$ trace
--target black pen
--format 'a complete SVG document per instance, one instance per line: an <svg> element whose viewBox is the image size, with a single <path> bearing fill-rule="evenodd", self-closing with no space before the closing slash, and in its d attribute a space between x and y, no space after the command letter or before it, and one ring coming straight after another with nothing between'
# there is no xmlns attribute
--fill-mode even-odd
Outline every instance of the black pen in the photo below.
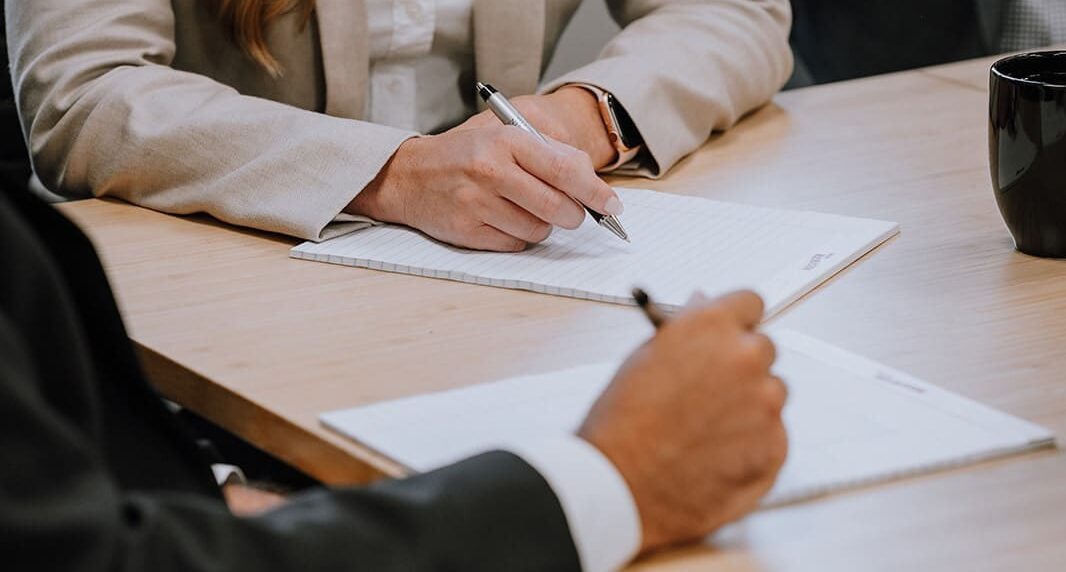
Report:
<svg viewBox="0 0 1066 572"><path fill-rule="evenodd" d="M656 329L660 328L667 322L667 314L657 305L651 300L649 295L642 288L634 288L632 291L632 296L637 305L641 308L645 315Z"/></svg>
<svg viewBox="0 0 1066 572"><path fill-rule="evenodd" d="M490 85L477 82L477 90L479 95L494 114L505 124L517 127L531 134L544 143L548 143L544 136L530 124L512 104L508 101L504 95ZM616 217L609 214L600 214L586 205L582 205L589 214L597 223L625 241L630 242L628 235Z"/></svg>

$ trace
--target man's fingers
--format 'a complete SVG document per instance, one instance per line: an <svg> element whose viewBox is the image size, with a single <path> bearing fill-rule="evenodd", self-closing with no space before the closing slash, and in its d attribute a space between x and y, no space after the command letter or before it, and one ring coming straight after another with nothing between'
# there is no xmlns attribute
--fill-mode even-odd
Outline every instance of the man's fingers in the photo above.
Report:
<svg viewBox="0 0 1066 572"><path fill-rule="evenodd" d="M534 216L547 223L569 229L575 229L580 226L585 216L585 210L567 195L520 169L514 169L513 177L509 175L499 191L502 196Z"/></svg>
<svg viewBox="0 0 1066 572"><path fill-rule="evenodd" d="M764 302L760 296L750 291L738 291L721 297L716 301L716 305L720 305L736 317L745 329L754 329L761 323L764 312Z"/></svg>
<svg viewBox="0 0 1066 572"><path fill-rule="evenodd" d="M695 291L690 297L685 306L685 310L694 310L708 306L712 304L713 300L700 291Z"/></svg>
<svg viewBox="0 0 1066 572"><path fill-rule="evenodd" d="M685 314L712 319L725 319L731 321L735 320L745 330L752 331L756 329L762 319L764 309L762 299L755 293L748 291L738 291L708 301L702 294L694 295L685 306Z"/></svg>
<svg viewBox="0 0 1066 572"><path fill-rule="evenodd" d="M781 378L775 376L771 376L763 382L763 392L765 403L771 412L776 416L780 415L787 401L788 395L788 388Z"/></svg>
<svg viewBox="0 0 1066 572"><path fill-rule="evenodd" d="M755 358L760 366L769 370L776 359L776 349L774 344L770 338L762 333L754 332L745 335L743 343L748 347L751 356Z"/></svg>
<svg viewBox="0 0 1066 572"><path fill-rule="evenodd" d="M516 138L512 149L515 160L526 171L551 186L565 193L580 203L604 214L618 215L622 214L623 206L616 193L597 174L587 154L566 144L550 140L547 146L531 135L523 133L524 137Z"/></svg>

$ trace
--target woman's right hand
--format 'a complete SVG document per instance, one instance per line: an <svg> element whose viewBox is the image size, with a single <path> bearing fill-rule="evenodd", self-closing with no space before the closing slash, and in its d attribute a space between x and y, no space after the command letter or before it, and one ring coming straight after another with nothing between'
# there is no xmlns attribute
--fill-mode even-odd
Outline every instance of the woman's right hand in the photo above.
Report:
<svg viewBox="0 0 1066 572"><path fill-rule="evenodd" d="M378 176L346 207L345 212L363 215L385 222L402 224L418 229L436 239L466 248L509 252L521 250L548 237L556 225L569 230L579 227L586 215L581 203L605 214L621 215L622 203L612 189L596 175L590 159L583 151L555 141L545 144L518 128L502 125L453 131L438 135L411 139L402 144Z"/></svg>

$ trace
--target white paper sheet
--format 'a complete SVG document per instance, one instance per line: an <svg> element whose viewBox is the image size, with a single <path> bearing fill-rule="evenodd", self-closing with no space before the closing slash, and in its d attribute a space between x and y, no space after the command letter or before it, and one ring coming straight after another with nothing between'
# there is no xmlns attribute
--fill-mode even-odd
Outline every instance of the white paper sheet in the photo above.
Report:
<svg viewBox="0 0 1066 572"><path fill-rule="evenodd" d="M784 419L790 436L790 454L777 483L765 502L770 505L797 501L841 489L935 470L1053 444L1055 438L1049 431L835 347L789 330L772 332L780 353L775 370L787 383L791 392ZM330 427L414 469L429 470L481 452L559 432L573 432L617 368L617 363L592 365L553 373L514 378L503 381L323 414L320 419Z"/></svg>
<svg viewBox="0 0 1066 572"><path fill-rule="evenodd" d="M763 295L769 317L898 232L896 223L801 211L778 210L635 189L617 189L627 209L621 220L632 238L632 244L621 241L587 217L583 226L575 231L558 230L545 242L520 253L488 253L455 248L433 240L414 230L397 226L374 227L320 243L306 242L292 249L290 255L295 258L616 303L629 303L633 286L645 287L661 305L671 309L682 306L697 289L712 296L747 287Z"/></svg>

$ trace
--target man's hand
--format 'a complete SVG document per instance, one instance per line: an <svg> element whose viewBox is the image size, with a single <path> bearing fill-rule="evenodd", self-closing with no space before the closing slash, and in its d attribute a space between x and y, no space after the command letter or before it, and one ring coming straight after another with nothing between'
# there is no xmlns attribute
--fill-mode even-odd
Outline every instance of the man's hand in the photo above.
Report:
<svg viewBox="0 0 1066 572"><path fill-rule="evenodd" d="M787 437L780 415L786 399L786 386L769 372L776 355L771 340L754 331L764 312L761 300L752 293L737 293L711 303L701 301L662 328L655 337L630 357L591 411L578 434L602 451L622 473L637 503L643 530L642 552L700 538L751 511L770 488L787 454Z"/></svg>
<svg viewBox="0 0 1066 572"><path fill-rule="evenodd" d="M227 505L232 513L238 516L247 517L254 516L278 507L286 502L285 497L275 492L240 484L228 484L223 487L222 491Z"/></svg>
<svg viewBox="0 0 1066 572"><path fill-rule="evenodd" d="M595 169L603 168L615 160L616 152L609 139L595 96L588 90L575 86L565 86L550 94L515 97L511 102L534 127L547 137L567 144L588 154ZM455 130L483 128L499 123L499 119L490 111L485 110L458 126Z"/></svg>
<svg viewBox="0 0 1066 572"><path fill-rule="evenodd" d="M582 223L586 212L576 200L602 213L621 215L622 204L612 189L596 175L588 154L556 141L546 145L518 128L495 122L487 127L456 130L435 136L412 139L404 143L374 181L349 204L345 211L416 228L437 239L459 246L484 250L517 251L548 238L554 225L574 230Z"/></svg>

